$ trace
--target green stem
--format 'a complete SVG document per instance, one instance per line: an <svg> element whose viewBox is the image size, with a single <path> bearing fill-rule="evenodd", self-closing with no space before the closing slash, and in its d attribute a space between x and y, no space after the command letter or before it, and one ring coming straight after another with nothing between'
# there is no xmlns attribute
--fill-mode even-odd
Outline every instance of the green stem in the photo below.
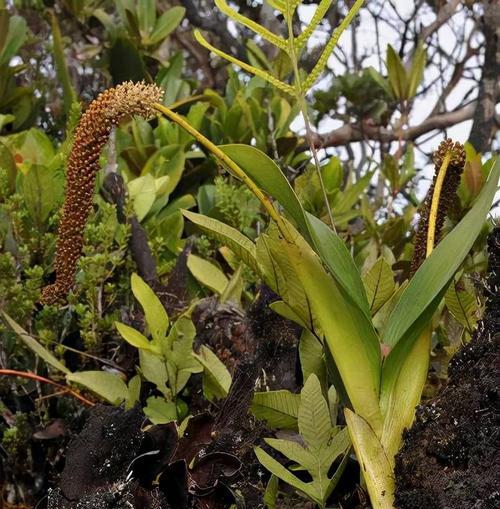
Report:
<svg viewBox="0 0 500 509"><path fill-rule="evenodd" d="M312 131L309 120L305 98L305 91L302 90L302 85L298 65L298 60L295 45L295 40L293 32L293 14L290 10L287 3L286 19L288 31L288 54L292 64L294 75L294 82L295 96L298 103L304 121L306 133L306 137L309 148L313 157L315 167L321 188L331 227L335 230L334 221L325 185L323 180L318 155L313 140Z"/></svg>

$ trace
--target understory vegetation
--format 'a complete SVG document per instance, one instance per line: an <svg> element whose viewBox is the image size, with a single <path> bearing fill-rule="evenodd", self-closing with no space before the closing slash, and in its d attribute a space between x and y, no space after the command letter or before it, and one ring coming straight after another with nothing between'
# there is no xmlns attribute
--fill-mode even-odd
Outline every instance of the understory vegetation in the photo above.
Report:
<svg viewBox="0 0 500 509"><path fill-rule="evenodd" d="M490 104L493 2L422 2L403 16L391 2L357 0L353 2L270 0L260 3L65 0L0 2L0 508L239 508L407 508L398 475L410 464L398 454L411 427L419 407L418 430L441 416L429 406L446 384L448 363L457 351L487 345L497 329L490 302L493 296L500 164L495 155L495 100ZM441 45L444 30L453 31L463 52L454 55ZM453 385L474 377L462 367L454 369ZM375 27L371 47L360 49L367 25ZM387 45L379 31L396 24L395 39ZM457 87L465 92L456 108L448 106ZM469 465L462 455L452 466L465 472ZM463 33L454 25L453 16L463 17ZM495 504L485 480L482 496Z"/></svg>

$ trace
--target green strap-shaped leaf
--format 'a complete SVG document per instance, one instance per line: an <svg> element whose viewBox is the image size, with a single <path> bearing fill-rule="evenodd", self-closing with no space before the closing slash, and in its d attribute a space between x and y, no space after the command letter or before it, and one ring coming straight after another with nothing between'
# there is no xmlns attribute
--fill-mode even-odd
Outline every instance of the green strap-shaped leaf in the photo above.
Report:
<svg viewBox="0 0 500 509"><path fill-rule="evenodd" d="M406 70L399 56L391 45L389 43L387 47L386 66L387 64L388 78L394 94L396 98L403 100L408 98L408 79Z"/></svg>
<svg viewBox="0 0 500 509"><path fill-rule="evenodd" d="M411 68L409 73L408 94L408 99L411 99L415 96L418 86L422 80L423 75L425 67L427 55L422 43L420 42L417 47L413 56Z"/></svg>
<svg viewBox="0 0 500 509"><path fill-rule="evenodd" d="M309 227L310 234L317 252L335 279L363 312L368 319L370 316L370 310L363 283L357 267L346 245L338 235L327 225L312 214L306 213L306 217Z"/></svg>
<svg viewBox="0 0 500 509"><path fill-rule="evenodd" d="M489 179L484 186L473 207L453 230L439 243L432 253L420 267L404 291L389 318L384 337L384 343L393 347L405 336L407 332L439 294L445 289L469 252L477 236L482 228L496 192L500 175L500 159L497 159L490 173ZM435 302L436 307L440 302Z"/></svg>
<svg viewBox="0 0 500 509"><path fill-rule="evenodd" d="M248 145L238 144L221 145L219 148L233 160L260 188L279 202L295 222L303 235L308 235L308 227L302 206L295 192L287 179L275 162L263 152L256 148Z"/></svg>
<svg viewBox="0 0 500 509"><path fill-rule="evenodd" d="M420 401L424 385L427 378L429 362L432 331L428 326L414 344L402 364L398 377L388 398L386 411L384 417L384 423L381 440L383 446L389 460L393 466L394 457L401 444L403 431L411 426L415 413L415 408Z"/></svg>
<svg viewBox="0 0 500 509"><path fill-rule="evenodd" d="M305 212L295 192L287 179L273 160L255 147L237 144L219 146L219 148L224 152L263 190L279 202L294 221L302 235L311 240L316 250L332 274L346 292L365 314L369 318L370 312L362 280L354 261L343 241L324 222L312 215Z"/></svg>
<svg viewBox="0 0 500 509"><path fill-rule="evenodd" d="M202 229L203 231L212 235L218 240L225 244L244 262L258 273L258 267L256 259L256 253L255 244L244 235L234 228L229 226L222 222L204 215L184 210L181 212L185 217Z"/></svg>
<svg viewBox="0 0 500 509"><path fill-rule="evenodd" d="M361 417L348 409L346 409L345 414L348 430L359 462L361 466L361 470L367 486L370 497L370 501L374 509L394 509L394 473L386 454L377 436L369 424Z"/></svg>
<svg viewBox="0 0 500 509"><path fill-rule="evenodd" d="M6 313L2 311L2 315L4 319L12 329L31 350L54 368L62 372L68 374L72 372L63 364L48 350L32 337Z"/></svg>
<svg viewBox="0 0 500 509"><path fill-rule="evenodd" d="M288 256L300 279L309 301L315 318L319 324L335 362L351 402L356 412L367 420L376 431L380 432L382 423L379 404L380 362L380 350L378 338L371 323L358 306L351 301L333 279L324 269L319 259L303 240L303 245L287 244Z"/></svg>
<svg viewBox="0 0 500 509"><path fill-rule="evenodd" d="M165 336L169 325L169 319L166 311L160 300L149 286L144 281L140 276L134 273L131 277L131 288L134 295L141 305L143 309L148 327L154 340L158 342Z"/></svg>

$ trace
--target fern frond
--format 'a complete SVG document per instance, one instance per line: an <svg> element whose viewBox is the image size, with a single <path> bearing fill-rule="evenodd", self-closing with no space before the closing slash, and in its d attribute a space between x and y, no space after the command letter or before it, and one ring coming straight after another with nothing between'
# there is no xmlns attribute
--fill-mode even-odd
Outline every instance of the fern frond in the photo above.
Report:
<svg viewBox="0 0 500 509"><path fill-rule="evenodd" d="M354 17L362 6L365 0L356 0L356 1L340 25L336 28L327 44L326 45L317 63L303 85L304 92L311 88L326 67L328 59L342 34L352 21Z"/></svg>
<svg viewBox="0 0 500 509"><path fill-rule="evenodd" d="M283 82L271 74L261 69L259 69L222 51L212 45L204 38L199 30L194 30L194 36L196 41L207 49L224 59L240 67L246 71L262 78L280 90L293 96L295 91L294 87Z"/></svg>
<svg viewBox="0 0 500 509"><path fill-rule="evenodd" d="M255 32L269 42L282 50L286 50L287 46L285 39L280 36L275 34L258 23L244 16L229 6L225 0L215 0L216 5L224 14Z"/></svg>
<svg viewBox="0 0 500 509"><path fill-rule="evenodd" d="M297 52L301 49L310 37L316 28L319 23L324 17L330 6L331 6L332 0L321 0L315 11L314 15L309 24L306 28L299 36L295 38L295 47Z"/></svg>

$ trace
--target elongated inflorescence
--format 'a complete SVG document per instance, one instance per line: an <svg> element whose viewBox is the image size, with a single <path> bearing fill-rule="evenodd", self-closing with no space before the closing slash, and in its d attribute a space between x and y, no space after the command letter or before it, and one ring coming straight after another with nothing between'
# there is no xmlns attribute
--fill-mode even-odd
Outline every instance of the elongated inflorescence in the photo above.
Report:
<svg viewBox="0 0 500 509"><path fill-rule="evenodd" d="M428 241L428 233L431 226L431 220L436 223L431 227L435 230L433 248L439 241L445 218L455 197L465 163L466 157L465 151L463 145L448 138L442 141L433 155L433 160L435 167L435 172L432 184L423 203L420 213L420 219L414 245L414 254L411 266L411 274L414 274L425 259L429 250L427 245ZM441 190L438 197L436 218L431 217L431 209L433 205L433 200L436 199L435 193L436 183L441 172L445 172L442 184ZM448 164L442 165L447 158L447 153L449 160Z"/></svg>
<svg viewBox="0 0 500 509"><path fill-rule="evenodd" d="M59 225L55 263L56 279L55 283L44 288L41 297L42 302L48 304L57 302L63 299L73 286L78 260L82 252L84 230L91 209L96 175L99 168L99 156L110 135L112 128L136 114L149 119L154 115L153 104L161 100L163 91L155 85L140 83L126 82L114 88L110 88L99 95L90 105L81 118L76 130L74 142L68 161L66 179L66 194Z"/></svg>

